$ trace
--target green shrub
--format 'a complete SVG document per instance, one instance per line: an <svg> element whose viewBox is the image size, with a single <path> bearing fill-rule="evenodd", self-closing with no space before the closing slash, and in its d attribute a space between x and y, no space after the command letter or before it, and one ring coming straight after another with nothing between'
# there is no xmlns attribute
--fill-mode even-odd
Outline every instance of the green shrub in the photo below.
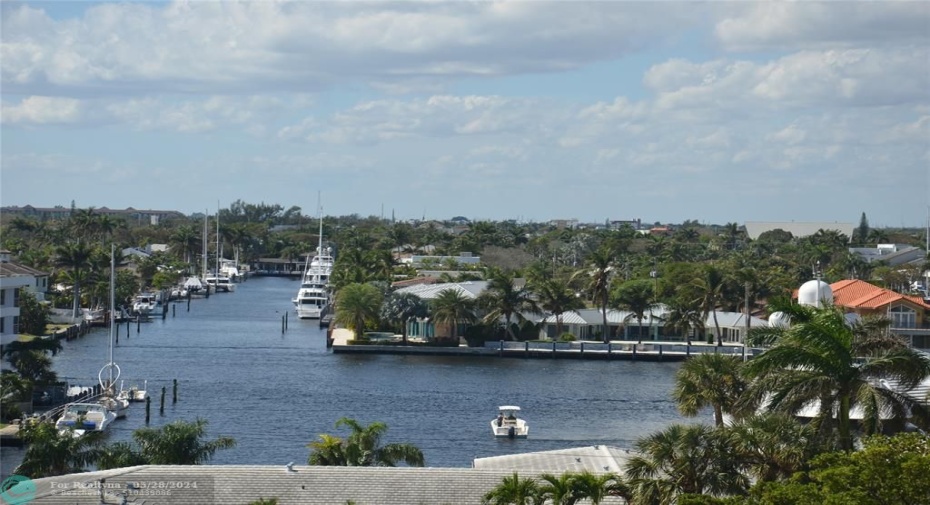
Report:
<svg viewBox="0 0 930 505"><path fill-rule="evenodd" d="M566 332L559 337L559 341L562 342L571 342L576 341L576 337L573 334Z"/></svg>

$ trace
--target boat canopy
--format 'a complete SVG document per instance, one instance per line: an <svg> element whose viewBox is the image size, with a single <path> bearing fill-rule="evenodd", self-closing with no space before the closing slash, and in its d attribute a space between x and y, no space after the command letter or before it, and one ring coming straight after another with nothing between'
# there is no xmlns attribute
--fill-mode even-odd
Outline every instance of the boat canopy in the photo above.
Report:
<svg viewBox="0 0 930 505"><path fill-rule="evenodd" d="M498 409L501 411L520 411L520 407L516 406L500 406Z"/></svg>

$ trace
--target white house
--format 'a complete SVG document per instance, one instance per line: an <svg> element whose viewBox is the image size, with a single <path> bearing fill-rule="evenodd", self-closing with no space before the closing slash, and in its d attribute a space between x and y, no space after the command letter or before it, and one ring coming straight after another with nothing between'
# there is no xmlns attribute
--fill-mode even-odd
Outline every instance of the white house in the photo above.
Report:
<svg viewBox="0 0 930 505"><path fill-rule="evenodd" d="M26 266L17 264L10 261L10 253L6 251L0 251L0 344L5 345L16 340L19 329L19 318L20 314L19 299L21 290L29 291L40 301L44 301L48 285L49 274L40 271Z"/></svg>

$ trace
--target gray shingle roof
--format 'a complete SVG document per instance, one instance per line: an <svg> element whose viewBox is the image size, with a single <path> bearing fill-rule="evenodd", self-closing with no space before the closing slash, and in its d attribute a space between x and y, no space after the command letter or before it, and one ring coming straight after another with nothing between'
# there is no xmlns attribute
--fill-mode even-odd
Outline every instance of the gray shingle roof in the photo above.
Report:
<svg viewBox="0 0 930 505"><path fill-rule="evenodd" d="M484 470L506 470L529 474L553 473L557 475L567 471L575 472L588 471L594 473L622 473L622 469L631 455L629 451L617 447L600 445L575 448L481 458L474 459L474 468Z"/></svg>
<svg viewBox="0 0 930 505"><path fill-rule="evenodd" d="M260 498L277 498L279 504L336 505L352 501L358 505L479 504L485 493L497 486L503 477L513 474L511 469L433 468L336 467L296 466L290 472L285 466L204 465L200 466L140 466L116 470L91 472L35 480L37 495L31 504L79 504L121 503L121 497L127 497L127 503L195 505L219 504L228 505L246 504Z"/></svg>

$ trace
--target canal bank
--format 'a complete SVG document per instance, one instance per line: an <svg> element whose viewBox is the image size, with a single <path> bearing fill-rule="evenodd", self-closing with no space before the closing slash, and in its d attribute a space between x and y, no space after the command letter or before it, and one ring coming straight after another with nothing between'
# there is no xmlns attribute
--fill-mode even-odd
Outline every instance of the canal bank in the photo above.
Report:
<svg viewBox="0 0 930 505"><path fill-rule="evenodd" d="M232 292L192 301L190 313L178 306L176 315L146 323L114 349L114 359L122 369L127 386L146 381L154 402L166 386L169 400L163 417L153 407L152 428L177 420L207 419L209 436L230 436L238 442L235 449L218 452L211 464L282 465L306 462L309 452L306 445L322 434L347 435L333 425L340 417L351 417L363 423L379 421L388 425L384 443L409 442L422 449L428 466L469 467L475 458L603 444L629 448L636 439L676 422L697 422L680 416L670 395L679 363L564 359L501 359L497 356L388 355L332 353L326 346L326 331L316 320L294 319L292 299L300 281L278 277L253 277ZM93 384L106 356L107 331L98 327L82 338L62 343L66 348L52 359L60 379L79 384ZM532 438L515 441L497 439L487 429L499 405L519 404L533 430ZM106 441L130 441L134 430L145 426L143 408L132 406L128 418L114 424ZM14 447L2 453L4 474L17 464ZM179 402L170 403L173 379L179 380ZM282 332L282 316L292 316ZM576 423L579 416L586 417L583 426Z"/></svg>

